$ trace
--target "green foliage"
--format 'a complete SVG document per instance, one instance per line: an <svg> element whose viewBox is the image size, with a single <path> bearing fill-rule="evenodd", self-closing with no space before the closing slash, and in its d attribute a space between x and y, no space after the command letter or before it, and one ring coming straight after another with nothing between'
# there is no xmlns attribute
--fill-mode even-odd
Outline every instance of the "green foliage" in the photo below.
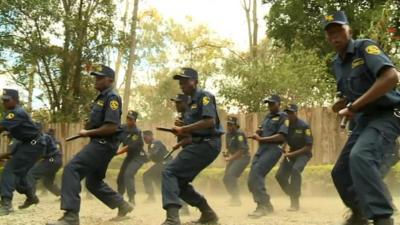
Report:
<svg viewBox="0 0 400 225"><path fill-rule="evenodd" d="M398 1L388 0L354 0L350 1L328 0L312 0L308 1L298 0L264 0L264 3L271 4L271 9L266 18L269 36L280 41L287 48L291 48L293 42L299 42L308 49L315 49L324 54L328 53L332 50L326 45L322 28L322 24L323 16L338 10L344 10L348 17L352 27L355 38L369 29L373 20L381 15L383 9L398 5ZM384 32L386 33L387 26Z"/></svg>
<svg viewBox="0 0 400 225"><path fill-rule="evenodd" d="M87 106L95 94L92 78L85 76L84 66L93 62L106 62L107 48L112 45L112 39L114 6L110 0L65 1L39 0L2 0L0 4L0 56L1 67L10 74L17 84L29 91L29 80L33 79L41 93L37 98L47 104L48 113L51 117L51 121L74 121L79 120L81 115L87 111Z"/></svg>
<svg viewBox="0 0 400 225"><path fill-rule="evenodd" d="M325 68L325 60L320 58L314 50L307 49L299 44L294 44L290 50L272 44L270 40L265 40L259 45L257 58L253 59L244 54L242 58L234 55L227 59L225 65L225 74L230 78L231 82L222 81L220 94L225 98L225 103L231 105L237 106L242 110L249 112L259 112L262 108L261 100L268 95L275 94L280 94L287 102L297 102L297 103L310 106L323 104L331 99L335 91L335 83L332 77Z"/></svg>

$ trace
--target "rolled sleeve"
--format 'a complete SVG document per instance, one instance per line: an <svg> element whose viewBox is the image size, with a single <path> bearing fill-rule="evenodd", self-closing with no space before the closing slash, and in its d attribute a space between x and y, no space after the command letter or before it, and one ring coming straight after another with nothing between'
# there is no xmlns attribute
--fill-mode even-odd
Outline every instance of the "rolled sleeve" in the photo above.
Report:
<svg viewBox="0 0 400 225"><path fill-rule="evenodd" d="M371 41L367 41L367 42L363 44L364 59L367 67L372 72L375 77L379 77L381 70L385 67L394 67L393 63L391 60L380 47L377 46L377 44Z"/></svg>
<svg viewBox="0 0 400 225"><path fill-rule="evenodd" d="M204 119L204 117L209 118L216 118L216 114L217 115L215 106L214 102L215 100L213 96L205 95L200 99L201 103L201 115Z"/></svg>
<svg viewBox="0 0 400 225"><path fill-rule="evenodd" d="M104 122L107 123L111 123L119 125L121 121L121 117L122 107L121 100L116 96L112 96L108 99L107 104L105 107L105 113Z"/></svg>
<svg viewBox="0 0 400 225"><path fill-rule="evenodd" d="M279 127L278 129L278 133L283 134L286 136L288 135L288 130L289 122L287 118L282 118L280 121Z"/></svg>

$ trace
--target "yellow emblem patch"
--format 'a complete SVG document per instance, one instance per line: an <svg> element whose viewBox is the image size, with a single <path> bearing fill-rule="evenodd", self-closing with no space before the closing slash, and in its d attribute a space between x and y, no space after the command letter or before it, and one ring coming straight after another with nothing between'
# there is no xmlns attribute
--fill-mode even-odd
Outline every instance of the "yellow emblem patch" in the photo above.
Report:
<svg viewBox="0 0 400 225"><path fill-rule="evenodd" d="M10 120L14 118L15 116L15 114L10 112L10 113L7 114L5 118Z"/></svg>
<svg viewBox="0 0 400 225"><path fill-rule="evenodd" d="M208 105L210 101L209 97L208 96L204 96L206 97L203 97L202 101L203 105Z"/></svg>
<svg viewBox="0 0 400 225"><path fill-rule="evenodd" d="M97 106L98 105L102 107L104 106L104 101L102 100L98 100L97 102Z"/></svg>
<svg viewBox="0 0 400 225"><path fill-rule="evenodd" d="M114 100L113 99L110 103L110 108L113 110L117 110L119 106L119 105L118 101Z"/></svg>
<svg viewBox="0 0 400 225"><path fill-rule="evenodd" d="M334 20L334 19L333 15L326 15L325 18L326 21L330 22Z"/></svg>
<svg viewBox="0 0 400 225"><path fill-rule="evenodd" d="M310 129L306 129L305 133L307 136L311 136L311 130Z"/></svg>
<svg viewBox="0 0 400 225"><path fill-rule="evenodd" d="M289 126L289 120L286 119L284 122L285 127L286 126Z"/></svg>
<svg viewBox="0 0 400 225"><path fill-rule="evenodd" d="M369 54L375 55L379 55L381 52L381 50L375 45L368 45L370 46L366 47L365 51Z"/></svg>
<svg viewBox="0 0 400 225"><path fill-rule="evenodd" d="M196 109L197 108L197 104L193 104L191 107L191 109Z"/></svg>
<svg viewBox="0 0 400 225"><path fill-rule="evenodd" d="M150 148L154 148L154 144L152 144L151 143Z"/></svg>
<svg viewBox="0 0 400 225"><path fill-rule="evenodd" d="M278 115L277 117L273 117L272 120L273 121L278 121L279 119Z"/></svg>
<svg viewBox="0 0 400 225"><path fill-rule="evenodd" d="M244 139L242 138L244 137L240 135L238 138L238 139L241 143Z"/></svg>
<svg viewBox="0 0 400 225"><path fill-rule="evenodd" d="M363 59L362 58L359 58L355 59L352 63L352 69L364 64L365 63Z"/></svg>
<svg viewBox="0 0 400 225"><path fill-rule="evenodd" d="M138 140L138 136L136 135L134 135L130 138L134 141Z"/></svg>

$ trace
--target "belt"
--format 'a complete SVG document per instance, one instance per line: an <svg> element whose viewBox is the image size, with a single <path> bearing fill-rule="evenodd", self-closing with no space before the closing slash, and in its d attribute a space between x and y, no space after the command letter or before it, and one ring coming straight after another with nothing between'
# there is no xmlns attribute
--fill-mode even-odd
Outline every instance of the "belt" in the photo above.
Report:
<svg viewBox="0 0 400 225"><path fill-rule="evenodd" d="M23 140L22 142L24 143L28 143L32 145L36 145L38 141L38 139L42 137L42 134L41 133L39 134L34 137L30 139Z"/></svg>

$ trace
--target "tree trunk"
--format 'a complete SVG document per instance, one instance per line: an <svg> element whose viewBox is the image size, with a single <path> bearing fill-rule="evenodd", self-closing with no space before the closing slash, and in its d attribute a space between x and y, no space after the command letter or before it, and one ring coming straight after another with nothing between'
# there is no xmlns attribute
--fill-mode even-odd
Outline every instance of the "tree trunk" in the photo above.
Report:
<svg viewBox="0 0 400 225"><path fill-rule="evenodd" d="M34 86L34 79L35 71L33 71L29 74L28 91L28 111L30 111L31 113L32 109L33 94ZM32 66L33 68L33 65Z"/></svg>
<svg viewBox="0 0 400 225"><path fill-rule="evenodd" d="M252 50L251 48L253 58L256 58L257 54L258 35L258 31L257 10L257 0L253 0L253 13L252 11L253 17L253 22L252 45Z"/></svg>
<svg viewBox="0 0 400 225"><path fill-rule="evenodd" d="M130 41L130 49L129 58L125 79L125 85L123 99L123 117L124 119L126 115L129 108L130 94L131 85L133 69L134 64L136 60L136 56L135 54L137 41L136 39L137 17L138 14L139 0L134 0L133 14L132 15Z"/></svg>
<svg viewBox="0 0 400 225"><path fill-rule="evenodd" d="M115 78L114 87L117 87L118 80L119 76L119 72L120 70L122 58L124 54L124 49L122 45L121 45L118 50L118 53L115 65ZM129 5L129 0L125 0L125 9L123 19L123 30L122 28L123 33L125 32L126 28L127 21Z"/></svg>
<svg viewBox="0 0 400 225"><path fill-rule="evenodd" d="M249 46L249 50L251 53L253 44L252 41L252 36L251 21L250 14L251 4L251 0L243 0L242 4L243 8L245 11L246 18L248 31Z"/></svg>

